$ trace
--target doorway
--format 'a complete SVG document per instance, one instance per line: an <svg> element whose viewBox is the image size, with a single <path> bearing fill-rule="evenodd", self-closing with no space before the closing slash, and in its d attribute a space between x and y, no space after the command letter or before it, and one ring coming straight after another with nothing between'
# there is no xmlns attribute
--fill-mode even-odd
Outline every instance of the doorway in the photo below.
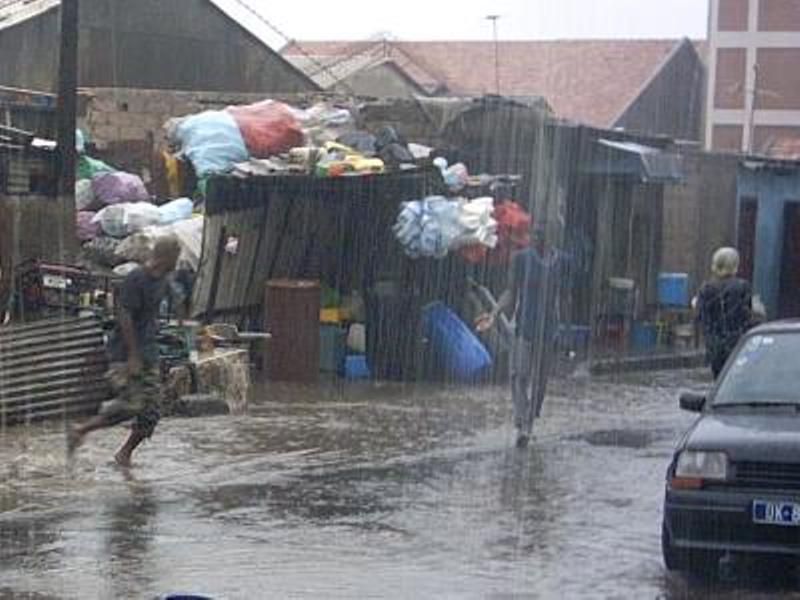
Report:
<svg viewBox="0 0 800 600"><path fill-rule="evenodd" d="M780 283L778 303L778 318L795 318L800 317L800 201L791 201L786 203L784 211L784 226L783 245L780 274Z"/></svg>

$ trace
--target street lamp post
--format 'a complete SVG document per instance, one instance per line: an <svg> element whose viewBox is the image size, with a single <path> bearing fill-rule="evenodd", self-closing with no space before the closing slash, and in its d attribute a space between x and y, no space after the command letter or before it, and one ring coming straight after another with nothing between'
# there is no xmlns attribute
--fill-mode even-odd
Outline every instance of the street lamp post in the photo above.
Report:
<svg viewBox="0 0 800 600"><path fill-rule="evenodd" d="M500 95L500 83L499 60L498 24L497 22L501 15L488 15L486 19L492 21L493 33L495 72L495 91L497 95Z"/></svg>

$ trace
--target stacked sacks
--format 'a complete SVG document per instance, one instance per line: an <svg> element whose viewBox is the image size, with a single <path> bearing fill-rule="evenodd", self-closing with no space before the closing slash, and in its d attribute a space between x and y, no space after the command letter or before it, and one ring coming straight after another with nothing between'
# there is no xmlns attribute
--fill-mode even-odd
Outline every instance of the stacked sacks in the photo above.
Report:
<svg viewBox="0 0 800 600"><path fill-rule="evenodd" d="M249 156L243 137L235 120L230 113L223 111L207 111L186 118L170 120L167 125L167 136L173 146L180 148L180 153L191 162L198 177L202 179L214 174L227 172L236 164L247 160Z"/></svg>
<svg viewBox="0 0 800 600"><path fill-rule="evenodd" d="M232 116L238 127L250 156L257 158L266 158L286 152L292 148L302 146L304 142L304 136L299 122L292 110L288 105L271 100L266 100L260 103L244 106L230 106L225 111Z"/></svg>

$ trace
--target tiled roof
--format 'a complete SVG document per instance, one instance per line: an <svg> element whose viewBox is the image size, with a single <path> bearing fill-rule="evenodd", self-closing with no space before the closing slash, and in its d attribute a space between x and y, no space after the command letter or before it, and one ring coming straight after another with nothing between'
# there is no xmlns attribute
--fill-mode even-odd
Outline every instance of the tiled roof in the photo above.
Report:
<svg viewBox="0 0 800 600"><path fill-rule="evenodd" d="M621 111L634 100L681 41L673 39L660 40L569 40L547 41L504 41L499 43L500 91L503 95L525 97L543 96L558 116L601 127L611 127ZM300 42L290 44L281 51L286 57L301 54L298 45L304 52L318 57L347 56L370 52L378 44L392 48L387 54L395 52L405 55L413 69L403 68L416 80L415 71L424 71L428 88L435 80L444 85L451 95L481 95L495 92L495 48L492 42L471 41L411 42ZM702 57L705 48L700 44L695 46Z"/></svg>
<svg viewBox="0 0 800 600"><path fill-rule="evenodd" d="M793 135L787 134L769 141L764 147L763 152L767 157L789 160L800 160L800 134Z"/></svg>

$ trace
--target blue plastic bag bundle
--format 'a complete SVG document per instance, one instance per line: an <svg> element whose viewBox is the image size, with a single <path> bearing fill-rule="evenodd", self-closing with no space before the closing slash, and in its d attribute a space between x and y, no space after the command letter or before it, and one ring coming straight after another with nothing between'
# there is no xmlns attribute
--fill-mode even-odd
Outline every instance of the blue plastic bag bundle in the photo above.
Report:
<svg viewBox="0 0 800 600"><path fill-rule="evenodd" d="M393 229L396 237L403 247L406 254L412 258L428 257L437 258L444 258L448 253L454 241L462 235L464 228L459 221L460 211L458 202L439 196L433 196L420 201L405 202Z"/></svg>
<svg viewBox="0 0 800 600"><path fill-rule="evenodd" d="M194 207L193 200L186 198L179 198L158 207L159 212L161 216L160 224L163 225L173 224L191 217L193 212Z"/></svg>
<svg viewBox="0 0 800 600"><path fill-rule="evenodd" d="M232 115L223 111L207 111L183 119L175 128L174 136L181 146L181 151L192 163L199 179L215 173L224 173L232 169L234 165L249 159L249 154L238 126Z"/></svg>

